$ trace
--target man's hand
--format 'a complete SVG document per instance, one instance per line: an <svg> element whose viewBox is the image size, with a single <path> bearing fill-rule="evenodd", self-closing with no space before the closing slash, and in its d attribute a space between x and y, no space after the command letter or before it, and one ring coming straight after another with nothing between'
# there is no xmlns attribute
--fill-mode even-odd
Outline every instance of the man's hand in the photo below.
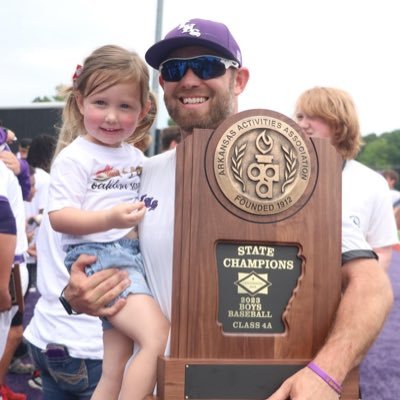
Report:
<svg viewBox="0 0 400 400"><path fill-rule="evenodd" d="M21 168L20 163L18 159L12 152L8 151L3 151L1 152L0 153L0 160L2 160L5 164L16 176L20 174L21 170Z"/></svg>
<svg viewBox="0 0 400 400"><path fill-rule="evenodd" d="M288 378L274 394L267 398L267 400L285 400L289 399L300 400L337 400L339 396L331 387L313 372L309 368L305 367L289 378Z"/></svg>
<svg viewBox="0 0 400 400"><path fill-rule="evenodd" d="M95 316L109 317L117 313L126 303L126 299L120 299L110 307L105 307L125 289L129 286L130 282L128 278L127 272L120 269L107 269L100 271L89 277L87 277L84 270L86 266L91 264L96 261L96 256L81 255L73 265L71 269L70 280L68 285L64 291L64 296L71 306L75 311Z"/></svg>

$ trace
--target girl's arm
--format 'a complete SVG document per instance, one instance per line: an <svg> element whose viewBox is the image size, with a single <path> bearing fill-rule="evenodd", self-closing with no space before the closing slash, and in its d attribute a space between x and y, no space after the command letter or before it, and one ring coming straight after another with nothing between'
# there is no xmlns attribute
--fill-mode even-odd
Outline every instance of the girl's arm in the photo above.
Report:
<svg viewBox="0 0 400 400"><path fill-rule="evenodd" d="M49 217L53 229L59 232L75 235L85 235L109 230L115 228L120 229L127 228L131 228L138 224L143 217L146 210L143 202L135 203L122 203L108 209L96 211L81 210L76 208L66 207L59 210L50 212Z"/></svg>

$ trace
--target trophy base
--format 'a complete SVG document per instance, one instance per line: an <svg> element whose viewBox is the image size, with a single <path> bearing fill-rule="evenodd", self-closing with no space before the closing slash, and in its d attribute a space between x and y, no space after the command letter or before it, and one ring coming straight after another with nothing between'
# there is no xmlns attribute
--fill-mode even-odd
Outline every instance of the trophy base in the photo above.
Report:
<svg viewBox="0 0 400 400"><path fill-rule="evenodd" d="M159 359L158 386L157 396L149 396L146 400L211 399L231 400L238 399L264 399L273 394L286 379L305 366L310 360L275 360L211 359L183 359L164 357ZM343 385L342 400L359 400L358 369L350 373Z"/></svg>

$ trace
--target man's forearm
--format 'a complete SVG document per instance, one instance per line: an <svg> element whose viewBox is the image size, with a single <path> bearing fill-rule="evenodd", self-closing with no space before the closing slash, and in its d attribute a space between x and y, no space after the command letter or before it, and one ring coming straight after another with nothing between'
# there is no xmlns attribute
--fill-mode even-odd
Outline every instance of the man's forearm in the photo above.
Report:
<svg viewBox="0 0 400 400"><path fill-rule="evenodd" d="M342 268L343 282L343 294L331 332L325 344L315 358L315 362L323 369L340 382L344 380L349 371L359 364L381 330L393 302L393 294L390 282L385 272L376 260L360 259L346 263Z"/></svg>

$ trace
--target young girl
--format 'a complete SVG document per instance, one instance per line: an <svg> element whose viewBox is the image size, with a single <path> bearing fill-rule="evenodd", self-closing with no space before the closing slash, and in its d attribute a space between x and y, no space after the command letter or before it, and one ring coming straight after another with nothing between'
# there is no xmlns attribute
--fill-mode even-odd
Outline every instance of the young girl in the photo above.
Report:
<svg viewBox="0 0 400 400"><path fill-rule="evenodd" d="M149 76L147 67L138 55L116 46L108 45L95 50L85 61L84 66L78 66L73 78L73 86L68 91L62 126L52 167L48 209L52 228L62 233L62 242L67 253L65 264L69 269L80 254L96 255L98 261L85 269L88 276L103 268L119 267L128 268L131 285L121 295L126 298L126 305L115 315L103 321L104 356L102 377L91 399L141 400L151 393L155 385L157 357L163 354L169 330L169 324L152 297L146 282L136 227L146 212L144 203L138 201L138 191L144 154L133 146L147 132L155 117L155 103L152 104L149 91ZM134 341L139 345L140 350L125 371L125 367L132 354Z"/></svg>

